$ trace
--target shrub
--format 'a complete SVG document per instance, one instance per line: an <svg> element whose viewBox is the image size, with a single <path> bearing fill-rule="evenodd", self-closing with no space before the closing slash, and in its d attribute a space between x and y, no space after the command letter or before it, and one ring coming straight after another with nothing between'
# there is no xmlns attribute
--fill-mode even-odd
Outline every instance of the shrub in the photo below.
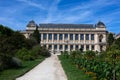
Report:
<svg viewBox="0 0 120 80"><path fill-rule="evenodd" d="M16 56L22 60L34 60L35 59L34 56L30 55L33 54L28 50L25 48L21 48L23 49L18 50L16 54Z"/></svg>
<svg viewBox="0 0 120 80"><path fill-rule="evenodd" d="M21 60L15 57L12 57L11 61L10 64L11 62L11 67L21 67L22 65L22 64Z"/></svg>

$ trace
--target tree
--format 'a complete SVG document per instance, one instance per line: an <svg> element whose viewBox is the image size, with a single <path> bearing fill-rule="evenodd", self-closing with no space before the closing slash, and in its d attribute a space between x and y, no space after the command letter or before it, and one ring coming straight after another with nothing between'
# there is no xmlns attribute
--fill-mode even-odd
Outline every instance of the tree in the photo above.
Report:
<svg viewBox="0 0 120 80"><path fill-rule="evenodd" d="M120 46L119 48L120 44L120 38L119 38L115 40L114 44L117 45L117 49L119 49L120 51Z"/></svg>
<svg viewBox="0 0 120 80"><path fill-rule="evenodd" d="M107 41L109 47L110 46L113 44L114 40L113 34L111 33L109 33Z"/></svg>
<svg viewBox="0 0 120 80"><path fill-rule="evenodd" d="M36 40L39 45L40 42L40 38L41 40L40 36L41 38L39 31L38 32L38 27L35 28L37 29L33 32L32 37Z"/></svg>

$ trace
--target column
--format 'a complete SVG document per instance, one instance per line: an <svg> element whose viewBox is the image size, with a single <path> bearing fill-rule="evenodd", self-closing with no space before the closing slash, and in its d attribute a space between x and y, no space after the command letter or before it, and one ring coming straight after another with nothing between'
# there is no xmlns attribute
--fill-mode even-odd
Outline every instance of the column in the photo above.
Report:
<svg viewBox="0 0 120 80"><path fill-rule="evenodd" d="M52 43L52 53L54 53L54 45Z"/></svg>
<svg viewBox="0 0 120 80"><path fill-rule="evenodd" d="M96 43L95 47L95 51L98 51L99 53L100 49L99 42L99 37L97 33L95 35L95 45Z"/></svg>
<svg viewBox="0 0 120 80"><path fill-rule="evenodd" d="M91 42L91 34L89 34L89 39Z"/></svg>
<svg viewBox="0 0 120 80"><path fill-rule="evenodd" d="M54 40L54 34L52 32L52 43Z"/></svg>
<svg viewBox="0 0 120 80"><path fill-rule="evenodd" d="M65 45L63 44L61 44L63 47L62 51L65 51Z"/></svg>
<svg viewBox="0 0 120 80"><path fill-rule="evenodd" d="M43 33L41 33L41 41L43 41Z"/></svg>
<svg viewBox="0 0 120 80"><path fill-rule="evenodd" d="M46 34L47 36L47 40L46 40L48 43L48 34Z"/></svg>
<svg viewBox="0 0 120 80"><path fill-rule="evenodd" d="M78 34L78 42L80 42L80 34Z"/></svg>
<svg viewBox="0 0 120 80"><path fill-rule="evenodd" d="M63 40L62 41L66 40L64 38L64 34L62 34Z"/></svg>
<svg viewBox="0 0 120 80"><path fill-rule="evenodd" d="M68 42L70 39L70 34L68 34Z"/></svg>
<svg viewBox="0 0 120 80"><path fill-rule="evenodd" d="M57 41L59 41L59 34L57 34Z"/></svg>
<svg viewBox="0 0 120 80"><path fill-rule="evenodd" d="M91 46L93 45L89 45L89 50L92 50Z"/></svg>
<svg viewBox="0 0 120 80"><path fill-rule="evenodd" d="M57 44L57 52L60 53L59 46L61 45Z"/></svg>
<svg viewBox="0 0 120 80"><path fill-rule="evenodd" d="M86 45L84 45L84 50L82 51L86 51Z"/></svg>
<svg viewBox="0 0 120 80"><path fill-rule="evenodd" d="M68 52L70 52L70 45L68 44L67 43L68 47Z"/></svg>
<svg viewBox="0 0 120 80"><path fill-rule="evenodd" d="M82 48L81 47L80 43L78 46L78 49Z"/></svg>
<svg viewBox="0 0 120 80"><path fill-rule="evenodd" d="M73 40L75 40L75 34L73 34Z"/></svg>
<svg viewBox="0 0 120 80"><path fill-rule="evenodd" d="M48 49L48 44L46 44L46 48Z"/></svg>
<svg viewBox="0 0 120 80"><path fill-rule="evenodd" d="M76 45L74 43L73 48L74 51L76 46Z"/></svg>

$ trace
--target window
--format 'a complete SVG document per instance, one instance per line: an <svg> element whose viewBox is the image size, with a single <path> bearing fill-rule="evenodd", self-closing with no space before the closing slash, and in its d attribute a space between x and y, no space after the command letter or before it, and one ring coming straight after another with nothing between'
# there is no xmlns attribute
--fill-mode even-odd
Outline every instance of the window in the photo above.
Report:
<svg viewBox="0 0 120 80"><path fill-rule="evenodd" d="M81 45L81 49L84 50L84 45Z"/></svg>
<svg viewBox="0 0 120 80"><path fill-rule="evenodd" d="M50 45L49 44L48 49L52 49L52 45Z"/></svg>
<svg viewBox="0 0 120 80"><path fill-rule="evenodd" d="M84 34L80 34L80 40L84 40Z"/></svg>
<svg viewBox="0 0 120 80"><path fill-rule="evenodd" d="M86 34L86 40L89 40L89 34Z"/></svg>
<svg viewBox="0 0 120 80"><path fill-rule="evenodd" d="M91 40L94 40L94 34L91 34Z"/></svg>
<svg viewBox="0 0 120 80"><path fill-rule="evenodd" d="M86 50L89 50L89 45L86 45Z"/></svg>
<svg viewBox="0 0 120 80"><path fill-rule="evenodd" d="M73 40L73 34L70 34L70 40Z"/></svg>
<svg viewBox="0 0 120 80"><path fill-rule="evenodd" d="M78 49L78 45L77 46L76 44L75 49Z"/></svg>
<svg viewBox="0 0 120 80"><path fill-rule="evenodd" d="M61 34L59 34L59 40L62 40L63 39L63 35Z"/></svg>
<svg viewBox="0 0 120 80"><path fill-rule="evenodd" d="M60 45L59 47L60 51L62 49L62 45Z"/></svg>
<svg viewBox="0 0 120 80"><path fill-rule="evenodd" d="M57 50L57 45L54 45L54 49Z"/></svg>
<svg viewBox="0 0 120 80"><path fill-rule="evenodd" d="M68 34L65 34L64 36L65 40L68 40Z"/></svg>
<svg viewBox="0 0 120 80"><path fill-rule="evenodd" d="M75 34L75 40L78 40L78 34Z"/></svg>
<svg viewBox="0 0 120 80"><path fill-rule="evenodd" d="M46 45L43 45L44 48L46 48Z"/></svg>
<svg viewBox="0 0 120 80"><path fill-rule="evenodd" d="M49 34L48 37L49 40L52 40L52 34Z"/></svg>
<svg viewBox="0 0 120 80"><path fill-rule="evenodd" d="M54 34L54 40L57 40L57 34Z"/></svg>
<svg viewBox="0 0 120 80"><path fill-rule="evenodd" d="M94 50L94 45L90 46L92 47L92 50Z"/></svg>
<svg viewBox="0 0 120 80"><path fill-rule="evenodd" d="M46 40L47 36L45 32L43 35L43 40Z"/></svg>
<svg viewBox="0 0 120 80"><path fill-rule="evenodd" d="M70 45L70 50L73 50L73 45Z"/></svg>
<svg viewBox="0 0 120 80"><path fill-rule="evenodd" d="M68 45L65 45L65 50L69 49L68 48Z"/></svg>

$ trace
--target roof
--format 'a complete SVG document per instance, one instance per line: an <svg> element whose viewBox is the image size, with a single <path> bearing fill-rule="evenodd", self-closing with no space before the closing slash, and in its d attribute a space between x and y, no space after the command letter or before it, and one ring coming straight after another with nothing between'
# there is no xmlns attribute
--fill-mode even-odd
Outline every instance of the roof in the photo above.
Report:
<svg viewBox="0 0 120 80"><path fill-rule="evenodd" d="M95 26L99 28L105 28L105 24L103 22L99 21Z"/></svg>
<svg viewBox="0 0 120 80"><path fill-rule="evenodd" d="M39 27L42 28L95 28L93 24L39 24Z"/></svg>
<svg viewBox="0 0 120 80"><path fill-rule="evenodd" d="M36 27L38 25L34 22L36 21L31 20L30 22L29 20L29 24L28 22L27 27Z"/></svg>

